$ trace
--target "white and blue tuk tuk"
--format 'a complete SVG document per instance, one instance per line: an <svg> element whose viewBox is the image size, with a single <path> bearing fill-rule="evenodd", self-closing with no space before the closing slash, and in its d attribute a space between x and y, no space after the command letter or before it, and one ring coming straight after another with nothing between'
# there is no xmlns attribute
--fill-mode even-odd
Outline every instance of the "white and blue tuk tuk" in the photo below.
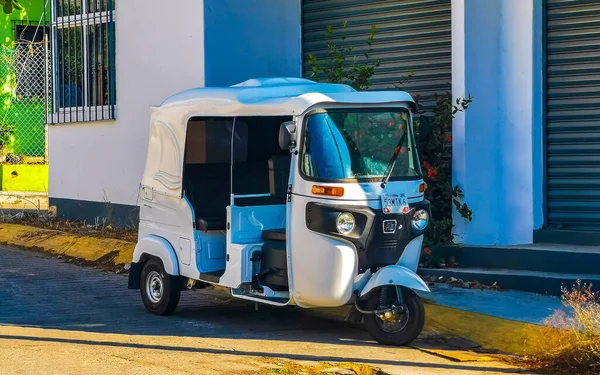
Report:
<svg viewBox="0 0 600 375"><path fill-rule="evenodd" d="M184 290L212 285L229 288L234 297L276 306L294 305L303 308L332 307L353 304L371 335L381 344L404 345L415 339L424 327L424 307L415 291L430 291L424 281L416 274L424 233L428 228L430 213L413 133L412 112L414 102L410 95L400 91L358 92L346 85L317 83L297 78L252 79L231 87L193 89L176 94L151 110L150 131L147 160L141 185L139 235L129 275L129 289L140 289L144 306L152 314L168 315L174 311Z"/></svg>

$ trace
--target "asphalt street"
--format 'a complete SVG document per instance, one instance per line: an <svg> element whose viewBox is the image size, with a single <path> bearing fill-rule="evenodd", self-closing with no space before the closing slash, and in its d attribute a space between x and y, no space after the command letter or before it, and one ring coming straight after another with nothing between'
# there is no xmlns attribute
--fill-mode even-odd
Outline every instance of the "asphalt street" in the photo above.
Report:
<svg viewBox="0 0 600 375"><path fill-rule="evenodd" d="M378 367L391 374L510 374L523 372L498 362L458 363L411 348L393 348L380 346L373 342L365 331L342 323L314 316L296 308L277 308L260 305L257 310L255 304L214 295L206 291L183 292L181 302L174 315L167 317L154 316L145 312L137 290L127 290L127 276L79 266L43 254L0 246L0 374L145 373L156 371L166 374L242 374L265 373L278 361L294 361L300 363L339 362L357 362Z"/></svg>

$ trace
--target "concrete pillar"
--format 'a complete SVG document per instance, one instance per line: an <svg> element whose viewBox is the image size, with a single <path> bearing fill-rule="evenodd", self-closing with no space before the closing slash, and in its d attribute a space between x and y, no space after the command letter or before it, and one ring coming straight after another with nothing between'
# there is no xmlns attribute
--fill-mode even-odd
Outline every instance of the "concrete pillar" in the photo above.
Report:
<svg viewBox="0 0 600 375"><path fill-rule="evenodd" d="M541 209L541 200L534 199L541 191L541 123L541 76L536 76L541 70L541 54L535 49L542 45L537 40L542 34L535 29L541 27L541 17L535 22L535 12L541 9L541 0L452 0L453 80L453 94L455 98L473 95L473 103L465 113L457 116L453 124L453 180L465 193L464 201L473 210L473 222L466 222L456 211L453 216L457 242L472 245L506 245L532 242L536 217Z"/></svg>

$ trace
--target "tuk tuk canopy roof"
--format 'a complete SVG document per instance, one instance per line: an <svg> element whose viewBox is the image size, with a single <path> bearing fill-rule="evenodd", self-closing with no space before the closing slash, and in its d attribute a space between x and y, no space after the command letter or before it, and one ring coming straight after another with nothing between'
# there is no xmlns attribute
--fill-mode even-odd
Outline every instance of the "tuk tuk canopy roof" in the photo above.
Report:
<svg viewBox="0 0 600 375"><path fill-rule="evenodd" d="M414 100L408 93L401 91L364 91L358 92L348 85L338 84L318 83L310 80L298 78L265 78L261 79L251 79L230 87L216 88L200 88L183 91L168 98L157 108L159 112L175 109L189 111L192 107L197 116L267 116L271 115L284 116L290 116L299 115L317 104L379 104L406 103L414 108Z"/></svg>
<svg viewBox="0 0 600 375"><path fill-rule="evenodd" d="M151 199L154 193L182 197L182 178L188 121L194 117L281 116L298 116L316 106L357 105L407 105L414 109L415 103L408 93L401 91L378 91L358 92L348 85L338 84L325 84L298 78L268 78L264 79L252 79L226 88L202 88L187 90L174 95L167 99L159 106L151 108L150 129L145 171L142 179L143 199Z"/></svg>

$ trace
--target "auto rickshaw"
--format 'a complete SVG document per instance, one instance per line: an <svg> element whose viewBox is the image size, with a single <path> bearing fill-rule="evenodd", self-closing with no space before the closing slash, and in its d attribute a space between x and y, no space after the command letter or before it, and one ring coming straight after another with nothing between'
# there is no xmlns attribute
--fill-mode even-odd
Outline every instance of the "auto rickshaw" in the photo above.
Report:
<svg viewBox="0 0 600 375"><path fill-rule="evenodd" d="M430 292L427 284L416 274L424 235L430 220L429 202L423 198L425 189L413 132L414 100L403 91L358 92L348 85L319 83L299 78L250 79L232 87L191 89L174 95L157 107L152 107L147 158L140 189L140 212L139 235L130 270L128 288L139 290L147 312L160 315L169 315L177 308L181 291L213 285L228 288L234 297L275 306L293 305L302 308L318 308L351 305L361 314L366 329L377 342L388 345L407 345L419 335L424 325L424 306L415 291Z"/></svg>

